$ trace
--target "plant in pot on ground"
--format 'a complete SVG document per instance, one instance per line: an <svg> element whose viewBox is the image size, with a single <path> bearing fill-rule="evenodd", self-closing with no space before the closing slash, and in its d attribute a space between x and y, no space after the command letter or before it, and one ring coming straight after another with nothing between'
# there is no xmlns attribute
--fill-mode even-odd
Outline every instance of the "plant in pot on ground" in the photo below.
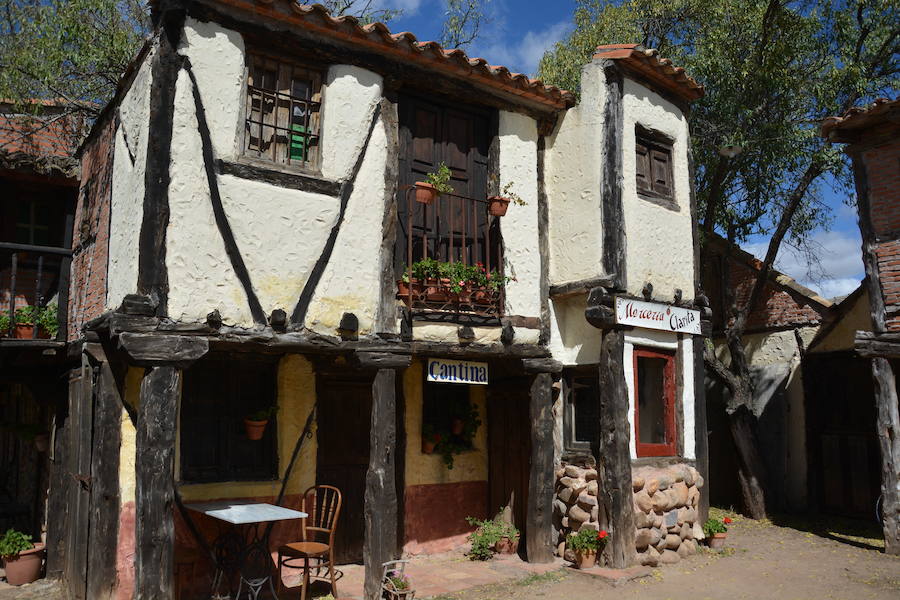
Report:
<svg viewBox="0 0 900 600"><path fill-rule="evenodd" d="M450 183L452 172L446 164L441 162L436 171L427 174L425 182L419 181L415 182L416 192L416 200L421 203L428 205L433 203L438 196L443 193L449 194L455 192Z"/></svg>
<svg viewBox="0 0 900 600"><path fill-rule="evenodd" d="M30 536L10 528L0 539L0 555L4 562L7 581L10 585L21 585L34 582L40 577L44 549L42 544L32 544Z"/></svg>
<svg viewBox="0 0 900 600"><path fill-rule="evenodd" d="M467 517L467 522L477 528L468 538L472 545L468 555L471 560L488 560L492 558L494 553L502 550L509 551L513 548L512 544L518 544L519 532L515 526L497 519L489 520L479 520L473 517ZM504 539L508 541L502 543Z"/></svg>
<svg viewBox="0 0 900 600"><path fill-rule="evenodd" d="M247 438L254 441L262 439L267 425L270 419L276 414L278 409L277 404L272 406L258 410L248 415L244 418L244 422Z"/></svg>
<svg viewBox="0 0 900 600"><path fill-rule="evenodd" d="M386 576L383 586L389 600L410 600L414 595L409 578L402 571L389 571Z"/></svg>
<svg viewBox="0 0 900 600"><path fill-rule="evenodd" d="M595 565L597 554L602 551L608 541L608 532L605 530L596 531L586 528L582 528L577 533L573 533L568 536L566 544L568 548L572 549L575 555L577 568L582 569L586 569L591 568Z"/></svg>
<svg viewBox="0 0 900 600"><path fill-rule="evenodd" d="M492 216L505 216L509 204L512 202L518 205L523 206L527 204L519 195L512 191L513 182L509 181L502 189L498 196L488 196L489 207L489 211Z"/></svg>
<svg viewBox="0 0 900 600"><path fill-rule="evenodd" d="M703 530L707 540L708 546L712 549L723 549L727 535L727 525L733 521L729 517L725 517L721 520L712 518L708 519L703 526Z"/></svg>

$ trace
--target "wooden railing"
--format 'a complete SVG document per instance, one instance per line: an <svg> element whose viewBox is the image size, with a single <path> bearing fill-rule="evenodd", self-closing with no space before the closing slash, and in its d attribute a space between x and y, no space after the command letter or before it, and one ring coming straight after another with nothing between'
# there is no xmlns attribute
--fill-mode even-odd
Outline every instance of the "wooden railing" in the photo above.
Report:
<svg viewBox="0 0 900 600"><path fill-rule="evenodd" d="M64 248L0 242L0 313L9 318L9 326L0 331L0 339L48 340L52 334L33 319L29 318L27 324L18 327L16 313L30 312L33 318L40 311L46 311L48 306L56 305L55 318L57 329L55 339L64 341L66 337L68 272L71 260L72 251Z"/></svg>
<svg viewBox="0 0 900 600"><path fill-rule="evenodd" d="M502 272L503 262L498 218L489 215L487 199L472 198L453 193L442 193L431 205L415 201L415 186L404 186L406 205L405 224L406 251L404 272L407 285L398 284L398 297L406 303L409 309L449 313L467 313L490 317L501 317L504 301L504 286L465 285L461 289L447 278L415 279L412 268L415 263L427 258L450 264L460 262L466 265L474 265L488 273L492 271Z"/></svg>

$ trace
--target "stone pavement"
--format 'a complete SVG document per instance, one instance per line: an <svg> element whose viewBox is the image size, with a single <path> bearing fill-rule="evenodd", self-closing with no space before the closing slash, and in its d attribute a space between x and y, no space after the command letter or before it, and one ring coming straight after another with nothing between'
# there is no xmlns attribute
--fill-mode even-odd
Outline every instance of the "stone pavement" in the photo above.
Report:
<svg viewBox="0 0 900 600"><path fill-rule="evenodd" d="M6 583L4 579L0 584L0 600L62 600L63 596L57 583L46 580L40 580L32 584L20 586L11 586Z"/></svg>

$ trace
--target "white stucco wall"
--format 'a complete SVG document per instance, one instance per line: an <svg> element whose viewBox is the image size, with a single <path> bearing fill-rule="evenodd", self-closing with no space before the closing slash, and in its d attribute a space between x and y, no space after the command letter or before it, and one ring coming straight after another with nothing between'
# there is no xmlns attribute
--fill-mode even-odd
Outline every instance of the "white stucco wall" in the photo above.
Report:
<svg viewBox="0 0 900 600"><path fill-rule="evenodd" d="M115 135L111 193L109 255L107 282L106 309L113 309L119 307L125 295L137 292L138 268L138 242L143 216L144 184L149 128L149 94L152 78L150 67L155 50L148 53L138 71L129 90L123 98L119 107L120 124Z"/></svg>
<svg viewBox="0 0 900 600"><path fill-rule="evenodd" d="M349 178L358 155L362 151L372 114L382 97L383 83L381 76L361 68L348 65L332 65L328 70L326 89L323 94L322 149L322 176L327 179L344 180ZM370 170L365 178L360 172L359 180L368 182L378 178L383 179L383 159L382 170L374 173ZM386 139L382 137L379 148L383 151Z"/></svg>
<svg viewBox="0 0 900 600"><path fill-rule="evenodd" d="M586 294L558 299L552 300L550 304L551 312L551 325L550 348L553 358L568 366L599 363L602 332L585 321L585 311L587 303Z"/></svg>
<svg viewBox="0 0 900 600"><path fill-rule="evenodd" d="M637 458L636 437L634 428L636 404L634 362L634 346L662 349L675 352L675 362L676 376L678 380L676 406L680 399L682 427L678 435L683 443L682 459L696 459L695 440L694 386L693 359L693 339L689 336L684 336L680 341L675 333L636 328L625 334L624 355L624 373L629 399L629 417L630 447L632 459Z"/></svg>
<svg viewBox="0 0 900 600"><path fill-rule="evenodd" d="M648 88L625 77L623 89L623 171L624 183L622 198L627 242L626 251L627 288L630 293L639 295L646 282L653 283L653 298L665 301L672 301L676 289L681 289L685 300L694 299L694 266L690 201L690 174L688 164L688 148L690 141L687 120L678 108ZM674 211L639 197L636 185L635 128L638 124L664 134L673 140L673 160L674 192L678 210Z"/></svg>
<svg viewBox="0 0 900 600"><path fill-rule="evenodd" d="M539 316L541 305L540 297L541 263L538 229L537 152L537 124L534 119L522 114L500 111L499 118L499 169L501 190L507 183L512 182L511 190L527 202L524 206L511 204L501 222L504 245L505 274L516 278L506 284L506 314L529 316Z"/></svg>
<svg viewBox="0 0 900 600"><path fill-rule="evenodd" d="M545 187L548 197L550 248L549 282L556 284L598 277L602 274L602 238L600 185L603 161L604 108L606 97L604 72L600 64L590 63L582 69L580 102L560 116L560 122L553 134L548 138L545 154Z"/></svg>

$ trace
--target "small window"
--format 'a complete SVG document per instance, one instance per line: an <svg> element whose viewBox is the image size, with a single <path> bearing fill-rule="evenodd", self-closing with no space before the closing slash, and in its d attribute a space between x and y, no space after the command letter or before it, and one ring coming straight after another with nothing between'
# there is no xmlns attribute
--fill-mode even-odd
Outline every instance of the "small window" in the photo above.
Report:
<svg viewBox="0 0 900 600"><path fill-rule="evenodd" d="M674 354L657 350L634 348L635 393L636 397L635 422L637 456L674 456L676 451L675 401Z"/></svg>
<svg viewBox="0 0 900 600"><path fill-rule="evenodd" d="M600 409L599 386L599 375L597 366L593 366L587 369L567 370L563 377L564 387L564 407L563 417L565 433L564 438L565 450L572 452L592 453L599 443L599 423Z"/></svg>
<svg viewBox="0 0 900 600"><path fill-rule="evenodd" d="M18 243L32 245L49 246L53 245L51 238L51 224L53 220L53 210L48 202L36 201L25 201L19 203L15 225L16 231L15 239Z"/></svg>
<svg viewBox="0 0 900 600"><path fill-rule="evenodd" d="M259 481L275 479L278 475L277 444L277 413L270 418L261 440L249 440L243 421L246 416L276 405L276 385L277 363L267 357L244 356L237 358L219 355L208 355L184 371L180 416L181 481L186 482Z"/></svg>
<svg viewBox="0 0 900 600"><path fill-rule="evenodd" d="M318 167L320 142L319 133L321 101L321 72L298 64L277 60L257 54L250 54L247 84L247 98L244 134L244 155L282 165L296 166L310 170Z"/></svg>
<svg viewBox="0 0 900 600"><path fill-rule="evenodd" d="M672 163L672 148L671 144L661 142L638 133L636 144L636 178L638 193L645 195L674 201L674 193Z"/></svg>
<svg viewBox="0 0 900 600"><path fill-rule="evenodd" d="M439 383L425 383L423 393L422 433L424 441L436 441L449 440L466 449L472 449L471 438L466 436L464 430L473 409L470 399L468 385Z"/></svg>

